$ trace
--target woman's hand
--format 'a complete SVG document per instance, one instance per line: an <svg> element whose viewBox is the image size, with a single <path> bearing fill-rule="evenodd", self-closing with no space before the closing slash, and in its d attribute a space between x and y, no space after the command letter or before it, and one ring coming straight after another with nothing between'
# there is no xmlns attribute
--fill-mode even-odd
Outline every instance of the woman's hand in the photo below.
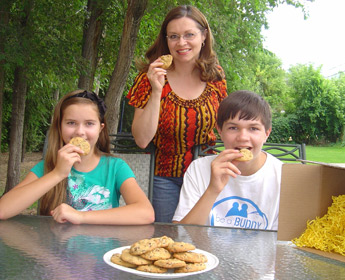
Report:
<svg viewBox="0 0 345 280"><path fill-rule="evenodd" d="M81 211L76 210L72 207L64 203L62 203L57 207L53 210L51 212L52 217L53 215L54 220L60 223L71 222L69 223L76 224L81 224L82 220L83 212Z"/></svg>
<svg viewBox="0 0 345 280"><path fill-rule="evenodd" d="M161 94L164 84L165 80L165 76L167 72L165 69L161 68L162 64L163 66L163 61L162 63L159 57L157 60L150 64L147 74L147 76L150 82L152 89L152 93L157 93Z"/></svg>
<svg viewBox="0 0 345 280"><path fill-rule="evenodd" d="M241 155L239 151L234 149L226 149L219 154L213 161L211 164L211 177L209 186L210 190L212 190L217 193L221 192L231 177L235 178L236 176L241 174L240 170L232 163L233 160L240 157Z"/></svg>
<svg viewBox="0 0 345 280"><path fill-rule="evenodd" d="M58 151L57 159L57 163L54 169L62 178L67 178L70 172L72 167L75 163L79 163L81 162L81 158L80 154L83 154L83 152L80 148L75 146L71 144L68 144L64 146Z"/></svg>

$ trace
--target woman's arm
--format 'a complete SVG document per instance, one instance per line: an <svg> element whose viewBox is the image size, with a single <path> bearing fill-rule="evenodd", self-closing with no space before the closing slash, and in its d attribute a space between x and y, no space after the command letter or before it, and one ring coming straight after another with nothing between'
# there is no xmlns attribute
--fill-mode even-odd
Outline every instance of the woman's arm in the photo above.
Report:
<svg viewBox="0 0 345 280"><path fill-rule="evenodd" d="M85 211L79 211L66 204L62 204L52 211L52 215L57 222L63 223L68 221L74 224L105 224L120 225L149 224L154 222L154 211L152 206L145 194L139 186L134 178L129 178L122 183L120 191L126 203L125 206L105 210Z"/></svg>
<svg viewBox="0 0 345 280"><path fill-rule="evenodd" d="M134 116L132 124L132 133L137 145L141 148L146 148L153 138L157 130L158 123L159 119L160 109L160 101L163 88L165 80L166 70L159 68L162 66L162 62L158 59L151 64L147 73L147 76L150 82L152 90L150 97L146 105L143 109L137 107L135 110Z"/></svg>

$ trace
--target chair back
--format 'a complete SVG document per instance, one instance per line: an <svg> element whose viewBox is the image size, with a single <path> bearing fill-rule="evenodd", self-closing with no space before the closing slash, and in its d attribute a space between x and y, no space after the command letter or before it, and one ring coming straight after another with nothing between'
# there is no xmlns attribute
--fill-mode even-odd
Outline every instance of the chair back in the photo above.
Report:
<svg viewBox="0 0 345 280"><path fill-rule="evenodd" d="M142 149L137 146L135 142L134 137L129 133L110 134L111 151L114 155L122 159L130 166L134 173L137 181L139 185L143 190L146 194L150 201L152 202L152 190L153 186L154 166L154 146L152 142L146 149ZM121 196L120 202L120 206L125 204L123 199Z"/></svg>
<svg viewBox="0 0 345 280"><path fill-rule="evenodd" d="M300 144L291 144L269 143L265 143L262 150L267 152L279 159L283 161L291 161L298 162L306 163L300 160L306 160L306 156L305 145L304 143ZM201 156L206 156L219 153L224 149L224 143L220 140L216 140L211 144L207 144L199 145L195 147L194 152L193 159L196 159Z"/></svg>

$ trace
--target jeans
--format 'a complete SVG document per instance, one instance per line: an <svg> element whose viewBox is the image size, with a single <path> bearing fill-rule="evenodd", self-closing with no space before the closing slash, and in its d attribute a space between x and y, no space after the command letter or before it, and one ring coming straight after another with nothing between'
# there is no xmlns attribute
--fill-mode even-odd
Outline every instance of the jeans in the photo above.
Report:
<svg viewBox="0 0 345 280"><path fill-rule="evenodd" d="M176 209L179 201L179 197L181 188L183 181L183 177L166 177L154 176L153 191L153 197L152 201L153 207L155 211L155 222L162 222L171 223Z"/></svg>

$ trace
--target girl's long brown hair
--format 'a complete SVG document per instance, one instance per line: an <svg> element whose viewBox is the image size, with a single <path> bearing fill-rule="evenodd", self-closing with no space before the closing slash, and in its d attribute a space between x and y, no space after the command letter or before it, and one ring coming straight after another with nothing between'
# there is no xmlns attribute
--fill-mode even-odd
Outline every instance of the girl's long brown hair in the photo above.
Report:
<svg viewBox="0 0 345 280"><path fill-rule="evenodd" d="M49 130L48 141L48 147L44 164L44 172L45 174L51 171L55 168L57 161L57 156L58 150L62 148L66 143L63 142L61 131L61 123L65 109L69 106L75 104L88 104L93 106L99 112L97 104L88 98L78 97L69 98L72 96L84 91L85 90L76 90L65 95L58 103L55 108L51 125ZM67 179L64 179L44 195L40 200L40 215L50 215L50 212L66 200L66 193ZM105 154L110 154L110 142L106 120L99 115L100 122L104 124L104 126L100 133L99 137L94 150L97 155Z"/></svg>
<svg viewBox="0 0 345 280"><path fill-rule="evenodd" d="M137 68L143 72L147 72L150 64L155 60L162 55L169 54L169 50L166 35L167 37L167 26L169 22L175 19L179 19L185 17L189 18L195 21L201 32L203 32L206 37L204 42L205 44L201 49L199 58L196 62L196 66L200 71L200 80L205 81L222 80L224 77L224 72L219 70L218 65L219 63L215 52L213 49L214 41L213 36L206 17L196 7L188 5L181 5L170 10L162 24L160 31L153 45L148 50L145 56L148 61L137 61Z"/></svg>

